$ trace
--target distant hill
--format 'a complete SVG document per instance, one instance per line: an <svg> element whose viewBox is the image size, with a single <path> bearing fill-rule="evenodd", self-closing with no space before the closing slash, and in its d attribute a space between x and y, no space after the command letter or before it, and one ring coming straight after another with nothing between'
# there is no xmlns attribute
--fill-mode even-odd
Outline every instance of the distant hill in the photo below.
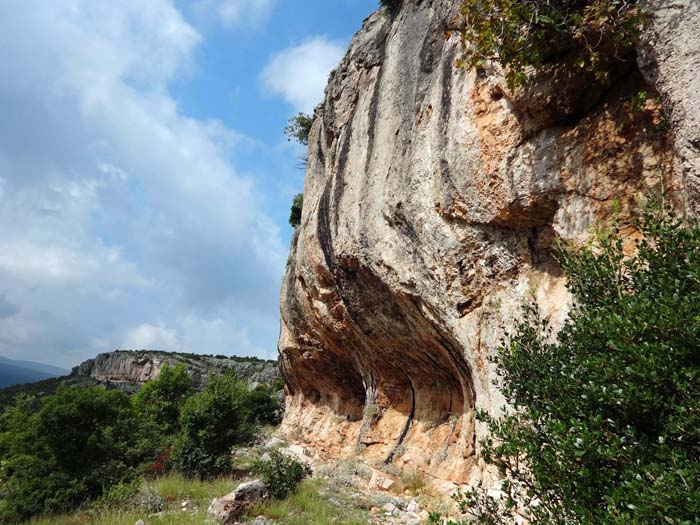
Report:
<svg viewBox="0 0 700 525"><path fill-rule="evenodd" d="M46 373L54 367L49 367L21 384L16 381L0 385L0 413L19 393L30 394L39 397L54 394L60 385L97 386L105 386L109 388L117 388L128 393L136 393L146 381L156 377L164 365L174 366L180 364L185 367L197 389L202 389L210 376L221 374L230 369L234 370L239 377L253 384L273 385L281 389L281 379L276 361L248 357L226 356L221 355L217 356L145 350L118 350L113 352L103 353L76 366L69 372L56 368L52 374ZM0 375L2 368L4 361L0 361ZM55 374L56 369L62 374Z"/></svg>
<svg viewBox="0 0 700 525"><path fill-rule="evenodd" d="M45 364L22 360L16 360L0 356L0 388L15 385L31 383L55 377L66 375L68 371L60 368Z"/></svg>

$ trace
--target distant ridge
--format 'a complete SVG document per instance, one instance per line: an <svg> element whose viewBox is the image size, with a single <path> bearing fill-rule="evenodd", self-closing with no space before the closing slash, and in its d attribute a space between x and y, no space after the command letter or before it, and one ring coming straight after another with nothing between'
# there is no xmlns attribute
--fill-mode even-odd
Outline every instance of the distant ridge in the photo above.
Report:
<svg viewBox="0 0 700 525"><path fill-rule="evenodd" d="M104 386L108 388L117 388L128 393L134 393L147 381L157 377L163 365L183 365L197 389L202 389L210 376L223 374L226 370L234 370L237 376L253 384L264 384L281 388L281 379L276 361L246 357L168 352L153 350L117 350L112 352L99 354L95 358L89 359L69 371L41 365L47 367L31 376L22 376L22 381L13 381L8 367L8 376L11 382L0 384L0 412L11 402L17 394L28 394L40 397L53 394L60 385L95 386ZM0 357L0 370L5 361L11 361ZM15 360L7 365L17 366Z"/></svg>
<svg viewBox="0 0 700 525"><path fill-rule="evenodd" d="M46 364L23 360L14 360L0 355L0 388L34 382L65 375L69 372L64 369Z"/></svg>

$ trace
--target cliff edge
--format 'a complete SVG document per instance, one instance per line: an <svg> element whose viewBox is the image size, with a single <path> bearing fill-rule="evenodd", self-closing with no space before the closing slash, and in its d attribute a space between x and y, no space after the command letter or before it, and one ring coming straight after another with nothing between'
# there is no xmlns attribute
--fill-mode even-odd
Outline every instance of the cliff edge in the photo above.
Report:
<svg viewBox="0 0 700 525"><path fill-rule="evenodd" d="M367 18L327 85L324 101L316 109L310 137L302 222L295 234L281 296L280 366L287 386L287 410L282 428L290 437L327 456L355 456L371 463L392 463L401 468L421 471L438 481L468 483L482 475L475 453L484 430L473 416L476 408L498 413L504 405L490 357L507 327L520 315L522 305L534 298L556 326L566 317L570 299L552 251L556 241L582 243L590 239L593 227L616 216L629 240L634 238L633 216L647 191L665 192L680 210L697 214L700 170L700 49L700 5L692 0L646 2L653 16L634 59L622 64L606 88L551 76L526 93L509 91L496 65L477 72L456 67L461 47L457 37L445 38L445 32L459 2L407 0L394 18L380 11ZM632 102L639 91L651 94L641 105Z"/></svg>

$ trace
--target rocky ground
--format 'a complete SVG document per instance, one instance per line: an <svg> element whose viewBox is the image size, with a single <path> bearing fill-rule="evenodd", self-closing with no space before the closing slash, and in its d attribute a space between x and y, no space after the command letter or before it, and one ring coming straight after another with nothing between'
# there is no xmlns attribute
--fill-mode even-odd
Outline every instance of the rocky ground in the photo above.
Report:
<svg viewBox="0 0 700 525"><path fill-rule="evenodd" d="M288 445L278 438L272 438L256 450L248 449L237 452L242 462L246 456L253 456L260 453L261 449L277 448L286 453L311 466L319 495L339 511L338 514L359 523L390 525L417 525L427 523L430 511L449 512L451 505L450 500L443 494L434 492L428 487L426 479L417 472L401 474L392 470L390 466L385 466L381 469L370 466L355 460L344 459L327 461L313 457L304 449L297 445ZM239 524L272 525L285 525L285 520L278 521L262 515L245 518Z"/></svg>

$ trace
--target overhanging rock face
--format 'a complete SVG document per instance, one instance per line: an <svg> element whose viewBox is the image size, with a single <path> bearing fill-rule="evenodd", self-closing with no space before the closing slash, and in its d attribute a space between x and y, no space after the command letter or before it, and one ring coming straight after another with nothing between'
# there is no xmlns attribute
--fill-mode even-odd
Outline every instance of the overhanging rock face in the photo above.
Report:
<svg viewBox="0 0 700 525"><path fill-rule="evenodd" d="M679 206L693 207L684 182L694 173L679 150L678 131L686 119L673 120L670 132L663 129L661 104L651 97L644 108L634 108L630 98L642 88L654 94L655 86L647 84L632 58L615 72L613 85L604 89L585 79L547 78L528 94L509 92L495 66L476 73L455 67L460 48L457 38L445 39L445 29L458 1L406 1L395 19L378 12L367 19L337 70L331 75L323 103L317 108L311 133L302 223L295 235L282 292L281 368L289 393L283 431L328 456L351 456L424 472L439 481L469 482L480 475L476 454L484 430L473 416L476 408L498 413L503 406L490 358L504 332L532 296L556 325L566 316L570 299L551 251L556 240L583 242L590 238L592 227L616 213L628 238L635 236L630 219L646 191L664 189ZM648 78L668 78L667 57L685 53L668 44L665 56L647 60L644 72ZM659 98L677 113L670 82L665 82Z"/></svg>

